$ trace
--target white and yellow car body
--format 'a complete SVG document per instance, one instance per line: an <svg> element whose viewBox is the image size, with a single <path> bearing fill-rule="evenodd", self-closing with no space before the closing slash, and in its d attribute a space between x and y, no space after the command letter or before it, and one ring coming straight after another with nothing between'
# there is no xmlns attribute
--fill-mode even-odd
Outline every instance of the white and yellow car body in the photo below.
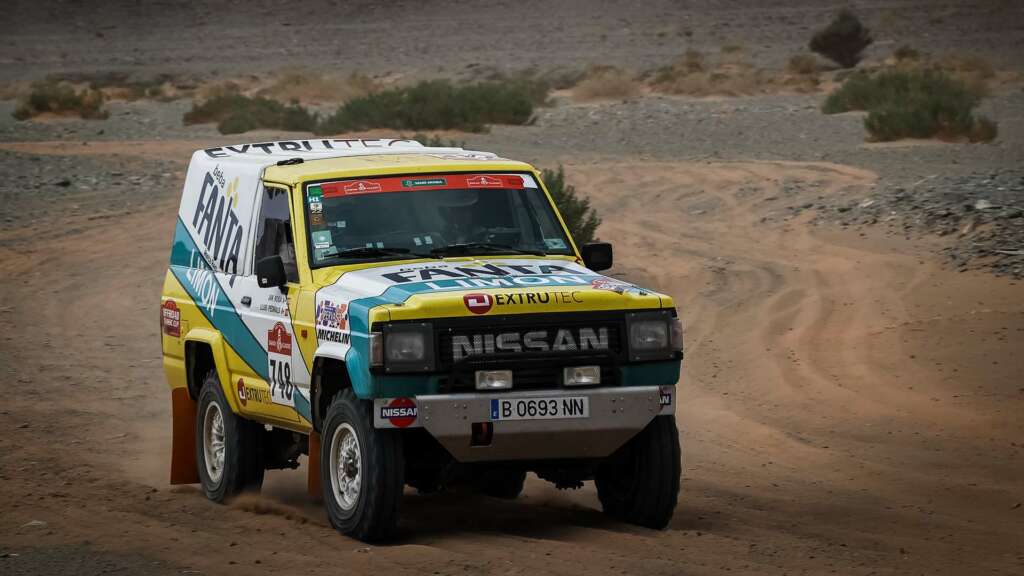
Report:
<svg viewBox="0 0 1024 576"><path fill-rule="evenodd" d="M195 151L189 166L162 293L160 315L164 369L172 394L174 429L172 483L198 482L195 460L195 404L202 369L215 368L231 410L243 418L310 437L311 487L316 486L318 427L323 415L326 388L351 387L357 397L372 403L376 428L425 429L460 462L608 456L659 414L674 414L674 392L680 371L681 351L649 355L631 352L627 343L631 317L676 317L672 297L588 270L575 244L567 254L539 256L525 254L403 259L322 267L311 266L310 211L321 195L367 193L410 184L426 188L490 184L545 189L539 172L528 164L455 148L428 148L408 140L322 140L249 143ZM284 287L261 287L254 269L260 204L267 188L280 189L287 197L297 276ZM375 362L375 334L417 324L430 330L430 362L392 372ZM530 355L531 361L508 364L529 386L485 393L472 386L473 359L484 358L480 366L506 365L488 358L489 352ZM563 385L563 364L547 366L545 351L571 362L600 365L601 385L576 389ZM489 426L488 445L473 443L473 423ZM543 418L550 414L575 412L571 418Z"/></svg>

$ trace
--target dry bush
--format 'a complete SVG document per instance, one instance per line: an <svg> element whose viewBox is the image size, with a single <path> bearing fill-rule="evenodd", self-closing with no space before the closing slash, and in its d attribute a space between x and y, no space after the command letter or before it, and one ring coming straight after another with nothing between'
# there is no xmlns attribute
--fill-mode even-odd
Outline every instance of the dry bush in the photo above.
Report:
<svg viewBox="0 0 1024 576"><path fill-rule="evenodd" d="M870 32L853 13L846 9L842 9L826 27L815 33L808 46L811 50L833 61L844 68L852 68L861 60L863 51L873 42Z"/></svg>
<svg viewBox="0 0 1024 576"><path fill-rule="evenodd" d="M65 116L78 116L84 119L105 119L110 115L104 108L104 94L98 90L90 88L77 88L69 83L50 80L46 80L33 83L29 94L22 99L12 116L19 120L25 120L45 113L49 113Z"/></svg>
<svg viewBox="0 0 1024 576"><path fill-rule="evenodd" d="M626 99L638 96L641 92L641 86L632 75L620 69L610 66L592 67L585 77L572 91L573 98L580 101L589 101L607 99Z"/></svg>
<svg viewBox="0 0 1024 576"><path fill-rule="evenodd" d="M524 125L531 121L536 100L542 96L532 86L519 81L491 82L457 85L447 80L420 81L415 85L379 91L363 97L355 98L343 104L331 115L325 118L314 130L319 134L333 134L378 128L387 128L401 130L456 130L479 132L486 130L488 124Z"/></svg>
<svg viewBox="0 0 1024 576"><path fill-rule="evenodd" d="M788 73L799 75L814 75L818 73L820 69L819 63L816 57L811 54L797 54L790 57L787 63L786 69Z"/></svg>
<svg viewBox="0 0 1024 576"><path fill-rule="evenodd" d="M276 75L269 85L257 90L255 95L284 102L317 103L339 103L370 94L378 88L376 82L365 74L354 72L347 76L337 76L322 74L307 70L293 70Z"/></svg>
<svg viewBox="0 0 1024 576"><path fill-rule="evenodd" d="M825 114L840 113L855 110L866 110L865 126L874 141L888 141L906 138L937 138L947 140L965 139L971 142L981 142L993 140L998 134L996 123L973 112L981 99L964 82L940 70L930 69L901 70L893 68L870 74L862 72L853 75L837 90L826 99L822 109Z"/></svg>
<svg viewBox="0 0 1024 576"><path fill-rule="evenodd" d="M796 56L790 66L798 69L787 69L783 74L773 74L754 68L743 56L741 49L724 50L714 65L700 52L689 50L673 65L658 69L649 75L650 84L656 90L673 94L683 94L691 96L711 96L716 95L735 96L788 91L805 92L818 90L818 66L813 56Z"/></svg>
<svg viewBox="0 0 1024 576"><path fill-rule="evenodd" d="M236 93L228 93L207 99L202 103L194 102L191 110L185 114L183 120L186 125L216 122L219 132L223 134L236 134L258 129L310 132L315 129L318 121L318 116L297 104L285 105L275 100L259 97L250 97Z"/></svg>
<svg viewBox="0 0 1024 576"><path fill-rule="evenodd" d="M921 53L917 50L907 44L903 44L894 50L892 56L895 61L899 63L904 62L915 62L921 59Z"/></svg>
<svg viewBox="0 0 1024 576"><path fill-rule="evenodd" d="M997 80L997 74L991 63L984 57L967 53L949 53L933 57L924 54L908 45L902 45L893 52L892 57L880 70L892 69L907 72L920 72L929 70L941 72L962 82L974 94L980 98L990 94L990 85Z"/></svg>

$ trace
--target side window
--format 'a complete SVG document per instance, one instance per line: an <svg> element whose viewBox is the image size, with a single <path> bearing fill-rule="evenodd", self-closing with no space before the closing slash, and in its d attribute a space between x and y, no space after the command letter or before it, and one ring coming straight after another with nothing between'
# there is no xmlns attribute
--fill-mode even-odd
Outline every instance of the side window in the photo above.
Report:
<svg viewBox="0 0 1024 576"><path fill-rule="evenodd" d="M289 202L289 196L286 189L274 187L264 187L261 197L260 210L257 222L257 235L255 251L255 261L270 256L279 255L283 261L288 280L292 282L298 282L298 276L290 217Z"/></svg>

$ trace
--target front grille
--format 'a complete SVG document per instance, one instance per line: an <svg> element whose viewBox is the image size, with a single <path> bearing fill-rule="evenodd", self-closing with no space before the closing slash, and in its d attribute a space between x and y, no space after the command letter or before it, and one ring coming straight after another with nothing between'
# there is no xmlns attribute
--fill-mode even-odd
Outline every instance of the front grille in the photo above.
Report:
<svg viewBox="0 0 1024 576"><path fill-rule="evenodd" d="M622 342L625 326L623 315L603 313L519 315L478 318L443 319L434 322L436 333L435 349L438 355L438 370L446 375L442 380L442 393L475 390L475 370L513 370L513 390L530 390L559 388L563 386L562 368L570 366L601 365L602 386L618 385L618 364L625 359L625 350ZM525 334L542 332L556 336L559 330L566 331L576 346L565 346L566 340L561 340L562 350L526 350L519 352L488 351L459 359L455 358L453 339L462 336L462 341L481 342L489 335L516 333L521 343ZM599 334L607 336L607 349L581 349L581 330L592 335ZM560 342L553 337L552 345Z"/></svg>

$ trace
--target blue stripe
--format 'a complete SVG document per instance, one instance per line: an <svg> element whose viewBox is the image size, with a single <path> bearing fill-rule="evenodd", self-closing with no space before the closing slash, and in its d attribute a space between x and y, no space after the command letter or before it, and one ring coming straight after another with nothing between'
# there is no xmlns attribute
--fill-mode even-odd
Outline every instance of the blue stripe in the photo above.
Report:
<svg viewBox="0 0 1024 576"><path fill-rule="evenodd" d="M221 285L218 277L198 248L179 216L172 247L170 269L211 325L219 331L232 349L236 352L255 374L265 381L269 381L267 352L244 323ZM308 420L312 419L309 402L301 393L293 394L296 412Z"/></svg>

